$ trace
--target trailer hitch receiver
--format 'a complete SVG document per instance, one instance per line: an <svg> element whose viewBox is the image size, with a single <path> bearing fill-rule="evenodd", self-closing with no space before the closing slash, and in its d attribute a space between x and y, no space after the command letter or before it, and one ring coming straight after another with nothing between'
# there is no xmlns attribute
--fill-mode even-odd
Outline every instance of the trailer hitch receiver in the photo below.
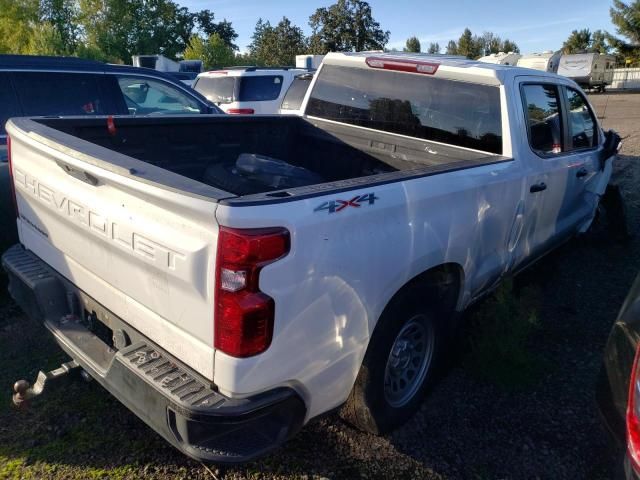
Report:
<svg viewBox="0 0 640 480"><path fill-rule="evenodd" d="M68 361L57 368L48 372L39 371L37 378L33 386L26 380L19 380L14 383L14 393L12 399L15 406L20 407L26 407L30 400L40 395L44 392L46 386L60 383L60 380L68 377L72 373L81 370L79 364L74 361Z"/></svg>

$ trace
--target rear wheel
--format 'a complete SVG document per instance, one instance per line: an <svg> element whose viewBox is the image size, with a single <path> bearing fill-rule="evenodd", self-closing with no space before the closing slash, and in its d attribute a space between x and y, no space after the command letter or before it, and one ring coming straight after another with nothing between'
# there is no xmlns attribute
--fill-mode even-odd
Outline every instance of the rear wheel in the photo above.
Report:
<svg viewBox="0 0 640 480"><path fill-rule="evenodd" d="M417 411L428 388L435 379L440 362L445 338L436 314L437 310L432 307L433 299L428 296L420 285L414 285L400 292L392 301L382 315L372 337L353 389L341 413L346 420L362 430L377 434L386 432L399 426L406 421Z"/></svg>

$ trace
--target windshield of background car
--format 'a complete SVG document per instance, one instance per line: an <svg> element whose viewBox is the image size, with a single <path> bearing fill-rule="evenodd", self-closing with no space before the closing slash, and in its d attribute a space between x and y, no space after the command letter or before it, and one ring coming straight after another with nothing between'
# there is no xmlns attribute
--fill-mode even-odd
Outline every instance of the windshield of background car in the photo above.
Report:
<svg viewBox="0 0 640 480"><path fill-rule="evenodd" d="M118 76L118 82L130 114L139 115L164 114L201 114L201 106L196 100L169 83L154 80L146 77L126 76Z"/></svg>
<svg viewBox="0 0 640 480"><path fill-rule="evenodd" d="M193 87L193 88L208 99L210 101L217 104L224 104L233 102L235 83L236 77L218 76L213 77L199 77Z"/></svg>
<svg viewBox="0 0 640 480"><path fill-rule="evenodd" d="M425 75L325 65L320 72L305 112L308 115L359 126L498 154L502 154L502 134L500 92L497 86L484 85L438 78Z"/></svg>

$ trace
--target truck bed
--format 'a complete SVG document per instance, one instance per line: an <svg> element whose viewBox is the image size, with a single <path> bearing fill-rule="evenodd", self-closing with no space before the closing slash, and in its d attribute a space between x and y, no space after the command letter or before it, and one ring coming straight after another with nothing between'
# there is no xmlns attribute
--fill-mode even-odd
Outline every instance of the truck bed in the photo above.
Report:
<svg viewBox="0 0 640 480"><path fill-rule="evenodd" d="M93 158L113 161L113 151L130 158L214 188L194 188L192 181L176 185L176 177L157 175L158 170L145 168L135 161L129 163L125 170L134 175L178 189L185 189L228 203L247 203L290 200L333 190L343 190L369 184L377 184L501 162L509 159L502 156L323 120L289 116L211 116L130 118L117 116L114 120L115 130L108 131L106 118L34 118L37 132L41 136L62 143L69 149L87 153L85 141L102 148L91 148ZM265 184L246 189L220 178L221 166L227 166L227 173L233 170L235 162L242 153L266 156L312 172L319 179L315 182L293 188L276 188ZM59 132L75 138L60 138Z"/></svg>

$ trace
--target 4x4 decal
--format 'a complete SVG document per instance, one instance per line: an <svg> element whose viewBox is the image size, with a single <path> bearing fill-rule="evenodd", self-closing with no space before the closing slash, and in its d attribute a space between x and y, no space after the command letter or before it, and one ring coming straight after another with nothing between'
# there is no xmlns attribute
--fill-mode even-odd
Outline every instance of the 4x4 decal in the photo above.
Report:
<svg viewBox="0 0 640 480"><path fill-rule="evenodd" d="M324 211L325 210L330 214L342 211L349 207L359 208L363 205L373 205L379 198L373 193L367 193L369 194L358 195L349 200L341 200L341 199L326 201L314 209L314 212Z"/></svg>

